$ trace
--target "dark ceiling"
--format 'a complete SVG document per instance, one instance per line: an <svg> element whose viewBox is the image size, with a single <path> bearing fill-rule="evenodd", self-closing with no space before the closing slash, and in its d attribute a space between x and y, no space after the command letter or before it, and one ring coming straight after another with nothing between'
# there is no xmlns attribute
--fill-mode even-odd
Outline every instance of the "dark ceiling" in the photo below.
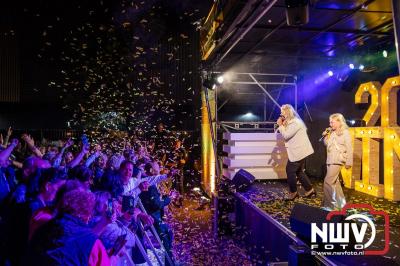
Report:
<svg viewBox="0 0 400 266"><path fill-rule="evenodd" d="M226 40L218 44L211 57L206 61L221 70L226 70L245 62L247 66L261 64L276 69L286 69L289 65L295 67L296 62L319 59L326 60L351 55L362 55L376 49L394 47L394 39L391 6L391 0L327 0L311 1L309 21L305 26L287 26L286 21L284 0L278 0L272 7L230 51L225 57L224 55L252 21L265 9L269 2L265 1L248 1L246 6L242 1L243 11L247 6L249 10L238 24L234 17L225 23L225 28L221 27L219 40ZM229 25L233 27L233 31L225 32ZM224 38L229 34L230 38Z"/></svg>

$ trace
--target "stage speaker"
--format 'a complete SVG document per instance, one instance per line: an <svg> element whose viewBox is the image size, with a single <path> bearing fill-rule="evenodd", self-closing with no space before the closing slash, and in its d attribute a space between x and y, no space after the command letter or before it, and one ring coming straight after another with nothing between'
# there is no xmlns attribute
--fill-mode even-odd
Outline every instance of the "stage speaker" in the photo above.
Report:
<svg viewBox="0 0 400 266"><path fill-rule="evenodd" d="M297 26L307 24L309 20L309 0L285 0L287 25L292 26Z"/></svg>
<svg viewBox="0 0 400 266"><path fill-rule="evenodd" d="M234 176L232 180L233 187L237 190L236 191L242 192L247 190L250 185L254 182L255 178L253 175L246 171L242 169L240 169Z"/></svg>
<svg viewBox="0 0 400 266"><path fill-rule="evenodd" d="M314 256L311 255L311 251L310 253L308 248L304 246L294 245L290 245L289 248L288 261L288 265L307 265L309 266L318 265L315 260Z"/></svg>
<svg viewBox="0 0 400 266"><path fill-rule="evenodd" d="M309 242L311 238L311 223L316 223L318 227L321 227L321 224L327 222L326 217L329 212L320 208L298 203L296 203L292 210L290 217L290 226L292 231L296 233L299 238L306 242ZM340 222L344 220L344 216L334 216L329 222Z"/></svg>
<svg viewBox="0 0 400 266"><path fill-rule="evenodd" d="M213 207L214 215L213 220L214 218L213 225L214 229L213 229L215 236L222 235L232 235L235 221L234 217L235 207L235 200L233 196L229 196L223 197L219 196L217 197L213 197Z"/></svg>

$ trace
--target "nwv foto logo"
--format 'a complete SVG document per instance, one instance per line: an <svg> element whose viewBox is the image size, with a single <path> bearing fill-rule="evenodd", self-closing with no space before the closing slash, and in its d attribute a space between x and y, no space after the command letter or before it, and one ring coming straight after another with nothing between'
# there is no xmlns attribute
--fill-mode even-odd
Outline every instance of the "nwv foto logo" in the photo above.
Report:
<svg viewBox="0 0 400 266"><path fill-rule="evenodd" d="M383 216L385 220L385 247L381 250L375 250L367 249L374 243L376 236L376 227L371 218L364 214L354 214L345 218L345 222L332 222L322 223L320 228L317 223L311 223L311 250L319 249L318 250L330 251L336 249L343 250L353 249L358 251L362 251L366 255L382 255L387 253L389 249L389 217L387 213L383 211L377 211L367 204L348 204L340 211L333 211L328 214L326 220L329 221L335 216L341 216L346 214L346 210L350 208L361 209L368 209L370 214ZM367 235L368 227L370 230L370 235ZM355 241L351 241L351 236L353 236ZM318 242L318 236L322 240Z"/></svg>

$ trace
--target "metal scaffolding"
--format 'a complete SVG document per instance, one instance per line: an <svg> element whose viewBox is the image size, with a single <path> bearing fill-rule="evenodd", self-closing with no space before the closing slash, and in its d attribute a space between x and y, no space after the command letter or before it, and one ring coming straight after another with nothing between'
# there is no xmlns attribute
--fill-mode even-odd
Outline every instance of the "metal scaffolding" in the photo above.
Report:
<svg viewBox="0 0 400 266"><path fill-rule="evenodd" d="M271 85L278 85L287 86L294 89L294 107L297 112L298 105L298 97L297 76L292 74L251 73L239 72L214 72L215 74L230 77L235 77L234 79L226 78L224 80L224 84L251 85L259 87L263 95L270 99L274 106L280 108L279 102L280 90L276 98L270 93L268 86ZM233 129L246 130L252 129L257 130L265 130L265 125L273 125L275 121L266 121L266 110L264 110L264 122L258 122L238 121L218 121L218 113L224 105L228 103L230 99L226 99L221 105L218 105L218 85L215 89L216 100L215 105L216 114L215 120L218 127L222 127L227 132L229 128ZM267 79L273 77L275 80L269 80ZM282 79L282 81L275 81L277 79ZM264 101L264 105L266 105L266 98ZM245 128L247 124L249 127ZM272 112L270 116L272 118Z"/></svg>

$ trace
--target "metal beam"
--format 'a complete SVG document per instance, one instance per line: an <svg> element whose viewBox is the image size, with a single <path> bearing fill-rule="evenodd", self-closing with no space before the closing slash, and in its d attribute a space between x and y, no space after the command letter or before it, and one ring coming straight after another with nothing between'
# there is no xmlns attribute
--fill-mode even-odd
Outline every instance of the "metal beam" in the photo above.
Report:
<svg viewBox="0 0 400 266"><path fill-rule="evenodd" d="M259 84L268 85L288 85L295 86L296 84L297 83L280 82L260 82L256 81L252 82L242 81L232 81L228 83L236 84L253 85L261 85ZM250 73L249 75L253 78L254 78Z"/></svg>
<svg viewBox="0 0 400 266"><path fill-rule="evenodd" d="M319 32L324 30L324 28L317 28L303 27L289 26L285 25L287 26L281 26L280 29L285 30L297 31L302 32ZM366 35L371 35L368 31L364 30L354 29L356 30L336 29L328 29L330 30L324 32L331 33L340 33L347 34ZM275 28L280 26L280 24L276 25L278 26L272 25L256 25L252 28L257 29L275 30ZM388 32L374 32L372 35L383 36L389 36L392 34Z"/></svg>
<svg viewBox="0 0 400 266"><path fill-rule="evenodd" d="M342 17L338 20L332 23L310 38L304 42L310 42L319 36L323 33L327 32L327 31L335 26L340 23L352 16L360 10L367 6L376 0L366 0L365 2L355 8L350 11L349 12L349 13Z"/></svg>
<svg viewBox="0 0 400 266"><path fill-rule="evenodd" d="M220 110L223 106L229 102L230 98L226 99L217 109L217 111L221 111Z"/></svg>
<svg viewBox="0 0 400 266"><path fill-rule="evenodd" d="M282 73L263 73L245 72L223 72L217 71L212 73L221 74L228 73L236 75L251 75L258 76L256 75L263 76L290 76L294 78L297 75L292 74Z"/></svg>
<svg viewBox="0 0 400 266"><path fill-rule="evenodd" d="M250 74L248 75L252 78L255 83L256 84L263 90L266 95L270 98L272 102L280 108L280 106L277 102L267 90L256 80L252 74Z"/></svg>
<svg viewBox="0 0 400 266"><path fill-rule="evenodd" d="M260 6L264 8L263 11L256 17L253 21L239 36L233 43L225 52L219 59L216 63L216 65L217 65L222 62L222 61L230 52L239 42L252 28L272 7L278 0L265 0ZM262 6L265 4L267 4L267 6L265 8Z"/></svg>
<svg viewBox="0 0 400 266"><path fill-rule="evenodd" d="M286 19L285 19L281 21L281 23L269 32L260 40L249 50L244 54L235 61L237 62L241 62L247 55L252 53L255 49L267 39L276 32L282 27L286 24Z"/></svg>
<svg viewBox="0 0 400 266"><path fill-rule="evenodd" d="M321 10L338 11L352 11L352 9L340 8L321 7L316 7L314 4L313 8L317 10ZM362 9L358 11L362 13L386 13L391 14L391 11L384 11L378 10L380 11L374 10ZM286 6L277 4L277 5L273 6L276 8L286 8Z"/></svg>
<svg viewBox="0 0 400 266"><path fill-rule="evenodd" d="M246 1L245 5L241 10L240 12L234 19L230 24L230 25L223 35L216 43L215 47L212 51L216 51L219 49L224 45L225 45L225 42L240 30L237 26L239 24L244 20L245 20L249 13L251 13L257 0L249 0L247 1ZM224 20L224 24L228 22Z"/></svg>
<svg viewBox="0 0 400 266"><path fill-rule="evenodd" d="M400 75L400 49L399 45L400 31L400 1L398 0L392 0L392 5L393 23L394 27L395 43L395 47L397 55L398 70Z"/></svg>
<svg viewBox="0 0 400 266"><path fill-rule="evenodd" d="M361 36L354 37L356 38L351 38L348 40L346 40L346 41L336 45L325 51L325 53L329 53L328 52L344 45L346 45L350 42L352 42L356 40L365 36L368 36L368 34ZM391 22L393 21L388 21L368 31L371 33L387 26L393 23Z"/></svg>
<svg viewBox="0 0 400 266"><path fill-rule="evenodd" d="M314 59L332 60L335 59L331 57L326 55L327 56L309 55L296 55L278 54L271 54L268 52L256 52L258 53L253 53L250 55L255 56L262 56L275 57L295 58ZM240 55L243 53L232 53L232 55ZM301 46L299 47L303 47L305 46ZM250 60L249 62L251 62Z"/></svg>

